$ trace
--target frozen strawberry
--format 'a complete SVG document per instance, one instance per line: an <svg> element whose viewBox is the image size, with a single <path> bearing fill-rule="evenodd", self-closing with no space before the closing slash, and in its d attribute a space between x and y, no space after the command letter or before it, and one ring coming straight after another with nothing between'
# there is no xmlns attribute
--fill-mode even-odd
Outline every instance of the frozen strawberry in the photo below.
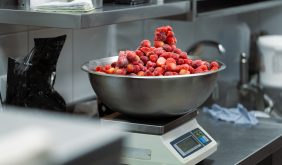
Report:
<svg viewBox="0 0 282 165"><path fill-rule="evenodd" d="M176 60L172 58L168 58L166 61L166 64L171 63L175 63L176 65Z"/></svg>
<svg viewBox="0 0 282 165"><path fill-rule="evenodd" d="M147 47L141 47L140 49L146 56L151 50L151 49Z"/></svg>
<svg viewBox="0 0 282 165"><path fill-rule="evenodd" d="M172 37L168 37L166 40L166 43L170 45L175 45L177 42L176 38Z"/></svg>
<svg viewBox="0 0 282 165"><path fill-rule="evenodd" d="M214 61L213 60L210 64L211 69L212 68L215 67L219 68L219 66L218 62Z"/></svg>
<svg viewBox="0 0 282 165"><path fill-rule="evenodd" d="M167 37L174 37L174 32L172 31L168 31L167 33Z"/></svg>
<svg viewBox="0 0 282 165"><path fill-rule="evenodd" d="M188 57L187 53L185 52L181 52L179 56L179 58L183 59L187 59Z"/></svg>
<svg viewBox="0 0 282 165"><path fill-rule="evenodd" d="M145 76L145 72L144 71L140 71L136 74L139 76Z"/></svg>
<svg viewBox="0 0 282 165"><path fill-rule="evenodd" d="M112 69L111 65L108 64L104 66L104 70L109 70L111 67Z"/></svg>
<svg viewBox="0 0 282 165"><path fill-rule="evenodd" d="M116 69L114 73L115 74L122 75L126 75L126 70L124 69Z"/></svg>
<svg viewBox="0 0 282 165"><path fill-rule="evenodd" d="M134 65L134 73L139 73L137 72L141 71L141 67L138 65Z"/></svg>
<svg viewBox="0 0 282 165"><path fill-rule="evenodd" d="M174 63L166 63L166 67L165 67L167 71L176 71L177 69L177 65Z"/></svg>
<svg viewBox="0 0 282 165"><path fill-rule="evenodd" d="M191 66L190 66L187 64L184 64L180 65L180 70L183 69L188 70L189 72L189 70Z"/></svg>
<svg viewBox="0 0 282 165"><path fill-rule="evenodd" d="M137 50L135 51L136 55L138 55L139 57L144 56L146 55L141 51L141 50Z"/></svg>
<svg viewBox="0 0 282 165"><path fill-rule="evenodd" d="M135 70L134 65L132 64L128 64L126 69L127 69L128 74L129 73L133 73Z"/></svg>
<svg viewBox="0 0 282 165"><path fill-rule="evenodd" d="M215 71L219 69L219 68L215 66L211 68L210 71Z"/></svg>
<svg viewBox="0 0 282 165"><path fill-rule="evenodd" d="M163 47L164 50L168 52L172 52L173 50L171 46L167 44L164 44Z"/></svg>
<svg viewBox="0 0 282 165"><path fill-rule="evenodd" d="M126 55L120 55L118 58L118 60L116 66L122 68L122 67L126 67L129 62L128 61Z"/></svg>
<svg viewBox="0 0 282 165"><path fill-rule="evenodd" d="M184 59L184 63L190 65L192 65L192 60L190 59Z"/></svg>
<svg viewBox="0 0 282 165"><path fill-rule="evenodd" d="M163 68L159 67L156 67L153 73L154 73L155 76L159 76L163 75L164 71Z"/></svg>
<svg viewBox="0 0 282 165"><path fill-rule="evenodd" d="M162 41L154 41L154 46L155 48L162 47L164 44L164 42Z"/></svg>
<svg viewBox="0 0 282 165"><path fill-rule="evenodd" d="M209 71L211 68L211 64L209 62L205 61L204 64L205 65L206 65Z"/></svg>
<svg viewBox="0 0 282 165"><path fill-rule="evenodd" d="M109 74L113 74L115 70L115 68L110 67L109 69L105 69L105 73Z"/></svg>
<svg viewBox="0 0 282 165"><path fill-rule="evenodd" d="M175 75L180 75L176 72L172 72L174 76Z"/></svg>
<svg viewBox="0 0 282 165"><path fill-rule="evenodd" d="M189 71L185 69L181 69L179 72L179 75L191 74L190 73Z"/></svg>
<svg viewBox="0 0 282 165"><path fill-rule="evenodd" d="M139 55L138 57L134 51L128 51L127 54L127 58L129 62L132 62L140 60Z"/></svg>
<svg viewBox="0 0 282 165"><path fill-rule="evenodd" d="M141 47L151 47L151 42L148 40L143 40L141 43Z"/></svg>
<svg viewBox="0 0 282 165"><path fill-rule="evenodd" d="M98 66L94 69L93 67L93 69L91 68L90 70L99 72L103 71L103 66Z"/></svg>
<svg viewBox="0 0 282 165"><path fill-rule="evenodd" d="M171 53L169 52L164 52L164 53L159 56L161 57L165 57L163 58L167 59L171 57Z"/></svg>
<svg viewBox="0 0 282 165"><path fill-rule="evenodd" d="M180 65L185 64L185 63L184 59L179 58L177 61L177 64Z"/></svg>
<svg viewBox="0 0 282 165"><path fill-rule="evenodd" d="M178 60L179 59L179 55L175 53L172 53L171 56L173 59Z"/></svg>
<svg viewBox="0 0 282 165"><path fill-rule="evenodd" d="M153 63L157 62L158 58L158 55L154 54L149 56L150 61L155 62Z"/></svg>
<svg viewBox="0 0 282 165"><path fill-rule="evenodd" d="M157 64L151 61L148 61L146 65L147 68L153 67L153 69L156 65Z"/></svg>
<svg viewBox="0 0 282 165"><path fill-rule="evenodd" d="M166 51L162 49L164 48L160 47L158 48L157 48L153 51L155 55L156 53L158 56L164 53Z"/></svg>
<svg viewBox="0 0 282 165"><path fill-rule="evenodd" d="M151 67L147 69L149 71L153 73L155 69L154 67Z"/></svg>
<svg viewBox="0 0 282 165"><path fill-rule="evenodd" d="M148 71L145 72L145 76L154 76L154 74L148 70Z"/></svg>
<svg viewBox="0 0 282 165"><path fill-rule="evenodd" d="M173 30L171 26L167 25L166 27L167 31L172 31Z"/></svg>
<svg viewBox="0 0 282 165"><path fill-rule="evenodd" d="M144 64L148 64L147 63L149 60L150 59L146 56L142 56L140 57L141 61L143 61Z"/></svg>
<svg viewBox="0 0 282 165"><path fill-rule="evenodd" d="M168 71L166 72L165 72L164 76L172 76L173 74L173 72Z"/></svg>
<svg viewBox="0 0 282 165"><path fill-rule="evenodd" d="M180 55L182 52L182 50L178 48L176 48L172 51L175 53Z"/></svg>
<svg viewBox="0 0 282 165"><path fill-rule="evenodd" d="M118 62L114 62L110 65L114 68L115 68L117 63Z"/></svg>
<svg viewBox="0 0 282 165"><path fill-rule="evenodd" d="M193 68L197 68L202 65L204 65L204 62L201 60L194 60L196 61L192 61L192 64Z"/></svg>
<svg viewBox="0 0 282 165"><path fill-rule="evenodd" d="M157 63L157 66L160 66L165 65L166 61L167 60L163 57L159 57L156 63Z"/></svg>

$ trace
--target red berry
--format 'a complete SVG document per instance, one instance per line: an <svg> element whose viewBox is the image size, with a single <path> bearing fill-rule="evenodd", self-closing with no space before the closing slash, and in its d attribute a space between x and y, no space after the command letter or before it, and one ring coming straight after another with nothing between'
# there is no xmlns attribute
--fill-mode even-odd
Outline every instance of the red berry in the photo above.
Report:
<svg viewBox="0 0 282 165"><path fill-rule="evenodd" d="M209 70L214 71L215 71L219 69L220 68L213 66L215 67L213 67Z"/></svg>
<svg viewBox="0 0 282 165"><path fill-rule="evenodd" d="M178 48L176 48L172 51L177 54L181 54L182 52L182 50Z"/></svg>
<svg viewBox="0 0 282 165"><path fill-rule="evenodd" d="M192 65L192 60L190 59L184 59L184 63L190 65Z"/></svg>
<svg viewBox="0 0 282 165"><path fill-rule="evenodd" d="M134 65L134 73L139 73L137 72L141 71L141 67L138 65Z"/></svg>
<svg viewBox="0 0 282 165"><path fill-rule="evenodd" d="M156 62L157 62L158 58L158 55L154 54L152 55L150 55L149 59L151 60L149 61Z"/></svg>
<svg viewBox="0 0 282 165"><path fill-rule="evenodd" d="M166 36L169 37L174 37L174 32L172 31L168 31Z"/></svg>
<svg viewBox="0 0 282 165"><path fill-rule="evenodd" d="M115 70L115 68L110 67L109 69L105 69L105 73L109 74L113 74Z"/></svg>
<svg viewBox="0 0 282 165"><path fill-rule="evenodd" d="M171 56L173 59L178 60L179 59L179 55L175 53L172 53Z"/></svg>
<svg viewBox="0 0 282 165"><path fill-rule="evenodd" d="M165 65L166 61L167 60L163 57L159 57L157 61L157 66L160 66Z"/></svg>
<svg viewBox="0 0 282 165"><path fill-rule="evenodd" d="M115 68L117 64L117 62L114 62L110 65L114 68Z"/></svg>
<svg viewBox="0 0 282 165"><path fill-rule="evenodd" d="M145 72L144 71L140 71L136 74L139 76L145 76Z"/></svg>
<svg viewBox="0 0 282 165"><path fill-rule="evenodd" d="M147 47L141 47L140 49L146 56L151 50L151 49Z"/></svg>
<svg viewBox="0 0 282 165"><path fill-rule="evenodd" d="M95 71L99 72L103 71L103 66L97 66L95 69ZM90 69L93 70L94 72L94 69Z"/></svg>
<svg viewBox="0 0 282 165"><path fill-rule="evenodd" d="M164 53L165 52L162 47L158 47L160 48L156 48L154 51L155 54L160 55Z"/></svg>
<svg viewBox="0 0 282 165"><path fill-rule="evenodd" d="M164 50L168 52L172 52L173 50L171 46L167 44L164 44L163 47Z"/></svg>
<svg viewBox="0 0 282 165"><path fill-rule="evenodd" d="M151 47L151 42L148 40L143 40L141 43L141 47Z"/></svg>
<svg viewBox="0 0 282 165"><path fill-rule="evenodd" d="M154 76L154 74L148 70L145 72L145 76Z"/></svg>
<svg viewBox="0 0 282 165"><path fill-rule="evenodd" d="M184 59L181 59L181 58L177 60L177 64L180 65L181 65L185 63Z"/></svg>
<svg viewBox="0 0 282 165"><path fill-rule="evenodd" d="M169 52L164 52L164 53L159 56L161 57L165 57L163 58L167 59L171 57L171 53Z"/></svg>
<svg viewBox="0 0 282 165"><path fill-rule="evenodd" d="M154 72L153 72L155 76L159 76L163 75L164 71L162 67L158 67L156 68L155 68Z"/></svg>
<svg viewBox="0 0 282 165"><path fill-rule="evenodd" d="M181 69L179 72L179 75L191 74L190 73L189 71L185 69Z"/></svg>
<svg viewBox="0 0 282 165"><path fill-rule="evenodd" d="M154 46L155 48L162 47L164 44L164 42L162 41L154 41Z"/></svg>
<svg viewBox="0 0 282 165"><path fill-rule="evenodd" d="M175 37L169 37L166 39L166 43L170 45L174 45L178 42L177 41Z"/></svg>
<svg viewBox="0 0 282 165"><path fill-rule="evenodd" d="M180 52L179 58L185 59L189 58L188 57L186 52L182 52L181 54Z"/></svg>
<svg viewBox="0 0 282 165"><path fill-rule="evenodd" d="M139 55L138 57L134 51L127 51L127 58L129 62L132 62L140 60Z"/></svg>
<svg viewBox="0 0 282 165"><path fill-rule="evenodd" d="M128 64L127 67L127 72L132 73L135 71L134 65L132 64Z"/></svg>
<svg viewBox="0 0 282 165"><path fill-rule="evenodd" d="M126 75L126 70L124 69L116 69L114 73L120 75Z"/></svg>
<svg viewBox="0 0 282 165"><path fill-rule="evenodd" d="M211 69L212 68L215 67L219 68L219 66L218 62L214 61L213 60L210 64Z"/></svg>
<svg viewBox="0 0 282 165"><path fill-rule="evenodd" d="M126 67L129 62L128 61L126 55L122 54L123 55L119 55L117 63L117 67L123 68L121 67Z"/></svg>
<svg viewBox="0 0 282 165"><path fill-rule="evenodd" d="M153 69L156 65L157 64L151 61L148 61L146 65L147 68L153 67Z"/></svg>
<svg viewBox="0 0 282 165"><path fill-rule="evenodd" d="M177 69L177 65L174 63L167 63L165 68L166 68L167 71L176 71Z"/></svg>
<svg viewBox="0 0 282 165"><path fill-rule="evenodd" d="M176 65L176 63L175 59L171 58L169 58L166 60L166 64L171 63L175 63Z"/></svg>
<svg viewBox="0 0 282 165"><path fill-rule="evenodd" d="M141 51L141 50L137 50L135 51L136 55L138 55L139 57L144 56L146 55Z"/></svg>
<svg viewBox="0 0 282 165"><path fill-rule="evenodd" d="M165 72L164 76L172 76L173 74L173 72L168 71L166 72Z"/></svg>
<svg viewBox="0 0 282 165"><path fill-rule="evenodd" d="M141 56L140 58L143 62L145 65L149 60L150 59L146 56Z"/></svg>

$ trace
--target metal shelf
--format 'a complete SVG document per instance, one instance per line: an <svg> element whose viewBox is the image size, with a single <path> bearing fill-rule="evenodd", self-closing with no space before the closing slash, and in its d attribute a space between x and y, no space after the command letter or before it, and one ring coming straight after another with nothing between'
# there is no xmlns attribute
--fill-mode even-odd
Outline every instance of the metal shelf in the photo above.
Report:
<svg viewBox="0 0 282 165"><path fill-rule="evenodd" d="M190 12L190 1L184 0L152 0L152 2L148 4L135 6L121 5L108 4L104 4L104 7L101 9L97 9L93 11L85 13L62 13L40 12L28 10L21 10L14 8L10 8L0 9L0 23L9 24L14 24L36 26L48 27L67 28L80 29L119 23L153 18L163 17L182 14L186 14Z"/></svg>
<svg viewBox="0 0 282 165"><path fill-rule="evenodd" d="M280 0L266 0L264 1L246 4L242 3L241 5L226 7L222 8L223 9L218 9L206 11L200 11L202 10L200 6L193 6L193 19L204 18L217 17L231 15L239 14L249 12L276 7L282 6L282 1ZM195 1L199 1L201 0L196 0L192 2L194 3L198 3Z"/></svg>

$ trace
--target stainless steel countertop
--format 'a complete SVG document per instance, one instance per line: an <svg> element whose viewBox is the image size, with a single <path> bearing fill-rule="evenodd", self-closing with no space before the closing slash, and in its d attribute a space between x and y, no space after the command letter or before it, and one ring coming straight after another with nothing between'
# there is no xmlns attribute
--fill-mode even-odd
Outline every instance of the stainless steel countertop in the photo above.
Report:
<svg viewBox="0 0 282 165"><path fill-rule="evenodd" d="M260 123L257 125L252 127L236 125L229 123L221 121L217 121L207 114L202 112L198 115L197 119L200 124L218 143L218 150L212 155L198 165L223 165L244 164L248 165L252 164L256 164L265 158L274 153L279 149L282 148L282 124L277 123L269 121L260 120Z"/></svg>
<svg viewBox="0 0 282 165"><path fill-rule="evenodd" d="M72 28L76 29L89 28L93 27L126 22L138 20L170 16L188 13L190 10L190 0L152 0L152 2L147 4L134 6L122 5L104 4L104 7L90 12L84 13L60 13L42 12L27 10L21 10L14 8L0 8L0 23L9 24L16 24L36 26L50 27L65 28Z"/></svg>

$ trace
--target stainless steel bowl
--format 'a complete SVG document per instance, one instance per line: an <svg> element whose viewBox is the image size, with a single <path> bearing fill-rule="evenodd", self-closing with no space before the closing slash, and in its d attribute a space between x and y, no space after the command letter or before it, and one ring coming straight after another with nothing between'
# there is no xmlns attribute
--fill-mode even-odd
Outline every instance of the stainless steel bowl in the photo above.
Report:
<svg viewBox="0 0 282 165"><path fill-rule="evenodd" d="M182 115L192 111L199 107L209 96L212 92L215 86L217 80L218 72L224 70L226 66L220 62L221 68L217 71L188 75L166 76L159 77L137 76L133 76L113 75L90 71L89 67L94 67L101 65L109 64L117 60L117 56L105 58L88 62L82 66L83 70L89 73L90 82L98 98L106 105L114 111L138 117L164 117Z"/></svg>

